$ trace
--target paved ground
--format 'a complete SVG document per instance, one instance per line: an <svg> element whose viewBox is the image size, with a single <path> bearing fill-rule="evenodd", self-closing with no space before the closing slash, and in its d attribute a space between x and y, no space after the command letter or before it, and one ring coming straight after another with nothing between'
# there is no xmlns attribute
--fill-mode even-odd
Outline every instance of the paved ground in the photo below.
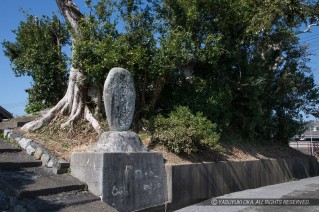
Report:
<svg viewBox="0 0 319 212"><path fill-rule="evenodd" d="M281 211L302 212L315 211L319 212L319 177L313 177L300 180L253 189L229 194L211 199L185 208L178 210L180 212L210 212L219 211L226 212L251 211L283 212ZM290 205L285 205L288 203L293 203ZM261 206L257 204L264 204ZM257 201L258 198L261 201ZM233 203L230 205L227 203Z"/></svg>

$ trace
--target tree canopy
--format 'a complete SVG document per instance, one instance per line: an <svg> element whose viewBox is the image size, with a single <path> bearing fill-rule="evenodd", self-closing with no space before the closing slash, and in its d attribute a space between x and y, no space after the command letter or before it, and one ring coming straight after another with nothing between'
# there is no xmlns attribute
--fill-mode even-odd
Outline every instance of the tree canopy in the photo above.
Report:
<svg viewBox="0 0 319 212"><path fill-rule="evenodd" d="M318 93L311 70L307 67L308 55L306 47L301 45L296 35L299 27L309 19L311 12L311 6L304 1L258 1L254 0L232 1L227 0L201 1L178 0L174 1L123 1L118 4L114 1L99 1L94 7L90 17L86 19L85 35L79 41L77 59L81 68L95 74L100 73L106 74L112 66L122 66L133 72L138 89L139 105L136 120L159 113L167 114L177 105L189 106L194 112L202 112L212 121L217 123L220 131L224 136L232 135L238 139L251 140L258 139L286 141L293 135L302 122L301 112L317 115Z"/></svg>
<svg viewBox="0 0 319 212"><path fill-rule="evenodd" d="M200 113L216 125L216 131L221 134L221 139L262 140L285 142L297 132L302 123L302 113L318 116L319 112L317 107L319 94L311 70L307 65L309 53L306 47L300 44L297 35L303 25L309 23L311 17L315 15L316 2L300 0L275 0L271 1L257 0L211 0L207 1L195 0L156 0L152 1L138 0L102 0L96 1L86 0L90 13L77 19L77 33L73 40L73 51L72 66L84 76L81 82L82 88L94 88L101 97L103 83L108 72L113 67L122 67L128 69L134 76L138 98L135 117L135 129L141 129L143 119L150 120L159 113L166 118L178 106L187 106L194 114ZM88 106L101 109L101 100ZM64 56L59 58L53 60L64 65ZM90 103L89 97L83 102ZM30 74L36 70L32 66ZM88 89L79 89L84 92Z"/></svg>

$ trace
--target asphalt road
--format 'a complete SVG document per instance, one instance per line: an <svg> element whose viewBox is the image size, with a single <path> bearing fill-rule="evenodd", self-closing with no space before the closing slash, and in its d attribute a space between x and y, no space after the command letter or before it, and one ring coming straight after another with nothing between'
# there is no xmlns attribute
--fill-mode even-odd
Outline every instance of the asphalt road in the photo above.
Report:
<svg viewBox="0 0 319 212"><path fill-rule="evenodd" d="M319 211L319 177L313 177L295 181L253 189L232 193L214 198L179 210L177 211L182 212L239 212L237 211L245 212L249 211L250 212L256 211L265 212L280 212L284 211L299 212Z"/></svg>

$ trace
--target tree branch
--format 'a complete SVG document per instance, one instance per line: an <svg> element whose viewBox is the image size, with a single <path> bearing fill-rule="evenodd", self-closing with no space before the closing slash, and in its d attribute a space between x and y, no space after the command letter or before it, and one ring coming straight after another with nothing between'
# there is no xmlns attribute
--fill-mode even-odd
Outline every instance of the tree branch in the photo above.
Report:
<svg viewBox="0 0 319 212"><path fill-rule="evenodd" d="M308 29L304 29L306 30L296 32L296 34L300 34L309 32L312 28L312 27L317 26L319 26L319 23L318 22L314 24L309 24L307 28Z"/></svg>
<svg viewBox="0 0 319 212"><path fill-rule="evenodd" d="M73 37L76 36L77 33L78 23L79 20L85 16L80 12L80 11L76 5L71 1L73 0L56 0L56 4L57 4L59 9L66 20L71 24L72 28L74 31Z"/></svg>

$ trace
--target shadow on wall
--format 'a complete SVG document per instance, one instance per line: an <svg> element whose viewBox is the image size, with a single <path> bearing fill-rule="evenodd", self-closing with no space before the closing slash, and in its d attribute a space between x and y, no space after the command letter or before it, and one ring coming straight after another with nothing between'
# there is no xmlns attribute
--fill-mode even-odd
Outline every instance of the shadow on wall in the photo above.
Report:
<svg viewBox="0 0 319 212"><path fill-rule="evenodd" d="M305 156L303 157L281 159L272 159L248 161L242 161L238 162L234 161L192 164L176 165L166 165L166 169L168 185L168 206L169 210L174 210L193 204L206 200L210 198L220 196L229 193L285 182L319 175L319 165L314 157Z"/></svg>

